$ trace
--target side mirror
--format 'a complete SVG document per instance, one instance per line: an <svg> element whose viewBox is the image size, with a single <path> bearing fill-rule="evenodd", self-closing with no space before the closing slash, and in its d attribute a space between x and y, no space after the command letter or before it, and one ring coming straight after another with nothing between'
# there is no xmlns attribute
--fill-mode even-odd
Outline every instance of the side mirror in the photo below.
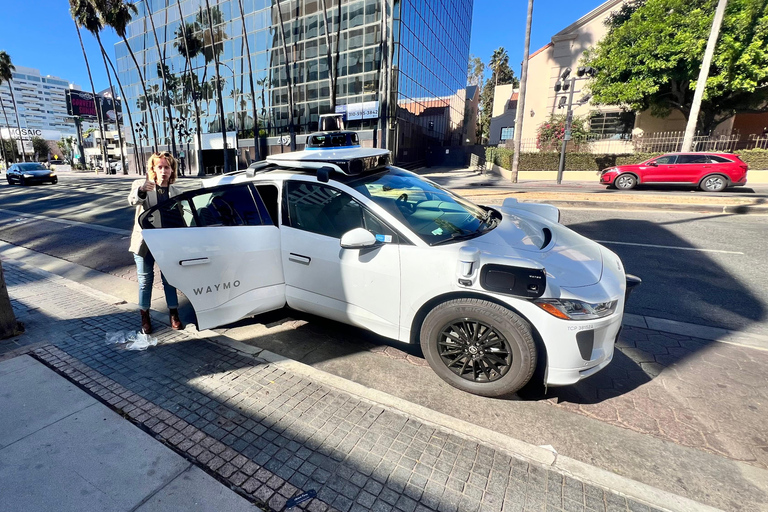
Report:
<svg viewBox="0 0 768 512"><path fill-rule="evenodd" d="M656 167L658 164L654 161L650 161L652 162L649 162L645 165L652 167Z"/></svg>
<svg viewBox="0 0 768 512"><path fill-rule="evenodd" d="M363 228L356 228L349 231L343 235L340 241L341 247L345 249L354 249L369 248L375 246L377 242L374 234Z"/></svg>

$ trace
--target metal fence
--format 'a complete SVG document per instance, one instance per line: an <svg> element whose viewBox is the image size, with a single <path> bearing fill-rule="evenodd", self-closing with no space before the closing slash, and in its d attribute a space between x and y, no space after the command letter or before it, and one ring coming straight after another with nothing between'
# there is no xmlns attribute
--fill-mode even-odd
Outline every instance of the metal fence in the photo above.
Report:
<svg viewBox="0 0 768 512"><path fill-rule="evenodd" d="M659 132L630 137L618 136L606 137L590 134L582 141L568 141L567 152L581 152L599 154L667 153L681 150L685 132L679 131L674 132ZM751 135L745 140L738 134L723 135L695 136L693 140L692 151L729 152L751 149L768 149L768 135ZM543 145L535 138L524 138L521 142L521 153L544 152L559 152L561 143L557 141ZM508 140L501 146L513 149L513 140Z"/></svg>

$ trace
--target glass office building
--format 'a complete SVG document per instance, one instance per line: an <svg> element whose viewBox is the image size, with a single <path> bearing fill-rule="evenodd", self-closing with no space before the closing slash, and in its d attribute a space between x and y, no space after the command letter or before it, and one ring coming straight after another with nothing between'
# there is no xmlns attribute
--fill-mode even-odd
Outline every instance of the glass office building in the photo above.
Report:
<svg viewBox="0 0 768 512"><path fill-rule="evenodd" d="M427 147L461 144L464 116L464 101L472 9L472 0L180 0L149 0L135 3L139 10L126 31L133 57L123 41L116 45L117 64L126 99L132 110L134 124L143 122L144 145L151 145L155 130L160 146L195 144L196 138L178 134L196 131L195 106L197 100L203 150L215 147L216 133L221 140L222 116L230 145L235 132L241 153L241 164L255 157L254 130L258 133L262 155L286 150L292 131L300 150L306 134L316 131L321 113L346 112L347 128L359 131L364 145L375 145L393 150L398 163L413 163L424 158ZM207 173L219 163L221 151L209 151L203 156ZM218 59L223 106L219 106L215 68ZM167 93L163 87L162 70L168 84ZM254 91L250 86L251 69ZM292 104L293 130L290 125Z"/></svg>

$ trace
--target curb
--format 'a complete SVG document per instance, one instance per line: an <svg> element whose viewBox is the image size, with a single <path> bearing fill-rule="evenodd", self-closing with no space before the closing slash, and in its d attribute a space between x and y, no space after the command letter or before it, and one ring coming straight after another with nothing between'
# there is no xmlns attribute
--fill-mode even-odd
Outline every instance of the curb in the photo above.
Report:
<svg viewBox="0 0 768 512"><path fill-rule="evenodd" d="M210 330L194 331L184 329L187 335L218 344L232 350L262 359L288 372L296 373L367 401L396 410L430 424L450 430L462 436L491 446L523 460L543 466L556 472L611 491L625 497L668 512L708 512L720 510L677 495L559 454L547 448L533 445L430 409L378 390L373 389L268 351L251 346ZM8 263L57 281L66 286L84 293L122 309L133 309L132 305L116 297L24 263L6 259ZM153 319L167 325L164 314L153 310ZM638 323L640 319L634 318L632 323Z"/></svg>

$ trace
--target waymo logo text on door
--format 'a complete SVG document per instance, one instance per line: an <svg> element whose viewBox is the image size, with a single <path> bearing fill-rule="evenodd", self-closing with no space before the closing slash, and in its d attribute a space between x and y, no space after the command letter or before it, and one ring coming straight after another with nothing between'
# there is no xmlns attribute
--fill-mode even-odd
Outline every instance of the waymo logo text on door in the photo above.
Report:
<svg viewBox="0 0 768 512"><path fill-rule="evenodd" d="M206 294L223 290L227 290L231 288L237 288L241 284L239 280L236 280L232 282L227 282L193 289L195 295Z"/></svg>

